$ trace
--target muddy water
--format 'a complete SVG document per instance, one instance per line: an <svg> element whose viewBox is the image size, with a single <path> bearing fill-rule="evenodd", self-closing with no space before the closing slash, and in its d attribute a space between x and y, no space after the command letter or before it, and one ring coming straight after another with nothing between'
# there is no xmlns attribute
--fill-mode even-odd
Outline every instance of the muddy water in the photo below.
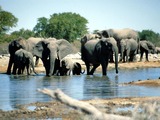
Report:
<svg viewBox="0 0 160 120"><path fill-rule="evenodd" d="M121 85L121 83L140 80L151 79L156 79L160 77L160 68L149 68L145 69L125 70L120 70L118 75L116 75L114 70L112 71L108 71L108 76L102 77L101 73L95 73L95 75L91 76L87 76L86 74L79 76L57 76L47 77L43 74L36 75L30 76L16 76L12 75L0 74L0 109L6 110L10 110L15 109L17 104L24 104L31 103L39 101L40 102L44 102L51 101L52 99L46 95L44 95L36 91L39 88L47 88L54 89L59 88L63 90L66 94L74 98L79 99L84 99L103 98L124 97L150 96L160 96L160 87L159 87L125 86Z"/></svg>

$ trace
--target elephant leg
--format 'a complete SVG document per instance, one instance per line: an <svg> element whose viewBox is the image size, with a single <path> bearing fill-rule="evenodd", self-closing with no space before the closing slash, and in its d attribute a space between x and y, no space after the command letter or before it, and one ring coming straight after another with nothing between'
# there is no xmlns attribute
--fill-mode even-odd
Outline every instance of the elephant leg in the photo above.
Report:
<svg viewBox="0 0 160 120"><path fill-rule="evenodd" d="M71 75L71 70L70 69L68 70L66 75Z"/></svg>
<svg viewBox="0 0 160 120"><path fill-rule="evenodd" d="M140 57L140 61L142 61L143 56L144 52L142 51L141 50Z"/></svg>
<svg viewBox="0 0 160 120"><path fill-rule="evenodd" d="M128 61L131 62L133 61L134 54L130 54Z"/></svg>
<svg viewBox="0 0 160 120"><path fill-rule="evenodd" d="M146 61L150 61L148 59L148 51L145 52L146 56Z"/></svg>
<svg viewBox="0 0 160 120"><path fill-rule="evenodd" d="M27 75L30 75L30 67L28 63L26 66L27 71Z"/></svg>
<svg viewBox="0 0 160 120"><path fill-rule="evenodd" d="M110 57L110 63L114 63L113 56L113 52L111 52Z"/></svg>
<svg viewBox="0 0 160 120"><path fill-rule="evenodd" d="M22 72L22 68L20 66L18 69L18 74L19 76Z"/></svg>
<svg viewBox="0 0 160 120"><path fill-rule="evenodd" d="M15 76L17 69L17 65L15 63L13 66L13 70L12 74L14 74Z"/></svg>
<svg viewBox="0 0 160 120"><path fill-rule="evenodd" d="M129 62L129 58L128 58L130 54L130 52L131 51L127 50L126 55L126 62Z"/></svg>
<svg viewBox="0 0 160 120"><path fill-rule="evenodd" d="M90 64L87 62L85 62L85 63L87 70L87 75L90 75Z"/></svg>
<svg viewBox="0 0 160 120"><path fill-rule="evenodd" d="M96 69L100 64L93 64L93 67L90 72L89 75L93 75L93 73L94 73Z"/></svg>
<svg viewBox="0 0 160 120"><path fill-rule="evenodd" d="M7 70L7 74L11 74L11 70L14 60L13 54L12 56L11 54L9 61L8 67ZM13 72L13 71L12 70L12 72Z"/></svg>
<svg viewBox="0 0 160 120"><path fill-rule="evenodd" d="M81 67L77 68L77 75L80 75L81 73Z"/></svg>
<svg viewBox="0 0 160 120"><path fill-rule="evenodd" d="M49 73L50 65L49 60L43 59L42 59L44 67L45 67L46 75L46 77Z"/></svg>
<svg viewBox="0 0 160 120"><path fill-rule="evenodd" d="M38 66L39 61L39 57L36 56L35 65L36 66Z"/></svg>
<svg viewBox="0 0 160 120"><path fill-rule="evenodd" d="M102 68L102 72L103 76L106 76L107 74L108 61L108 59L105 63L105 61L101 63Z"/></svg>
<svg viewBox="0 0 160 120"><path fill-rule="evenodd" d="M131 61L133 62L137 60L136 58L137 50L135 50L131 56Z"/></svg>
<svg viewBox="0 0 160 120"><path fill-rule="evenodd" d="M128 55L127 57L127 51L124 51L123 62L125 63L127 60Z"/></svg>
<svg viewBox="0 0 160 120"><path fill-rule="evenodd" d="M119 61L122 62L122 55L120 53L120 56Z"/></svg>

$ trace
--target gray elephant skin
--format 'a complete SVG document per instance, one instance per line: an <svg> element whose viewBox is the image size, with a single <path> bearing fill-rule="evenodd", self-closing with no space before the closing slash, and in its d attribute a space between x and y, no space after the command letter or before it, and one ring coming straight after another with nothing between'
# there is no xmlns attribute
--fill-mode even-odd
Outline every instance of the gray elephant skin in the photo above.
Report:
<svg viewBox="0 0 160 120"><path fill-rule="evenodd" d="M102 37L100 35L96 34L85 34L81 39L81 43L82 45L86 43L88 41L94 39L100 39Z"/></svg>
<svg viewBox="0 0 160 120"><path fill-rule="evenodd" d="M160 53L160 47L155 47L155 52L156 54Z"/></svg>
<svg viewBox="0 0 160 120"><path fill-rule="evenodd" d="M85 63L87 70L87 75L93 75L94 72L99 65L103 66L102 67L102 75L107 75L106 70L107 68L110 55L112 53L113 49L116 49L114 50L115 52L115 65L116 73L118 73L118 50L117 46L116 48L113 48L113 45L107 41L110 41L110 38L102 38L104 39L100 39L98 40L96 39L87 41L84 45L81 46L81 49L82 59ZM93 67L90 71L90 66L93 65Z"/></svg>
<svg viewBox="0 0 160 120"><path fill-rule="evenodd" d="M32 54L33 48L37 42L38 42L42 39L40 38L30 38L27 40L26 40L22 38L17 38L19 39L16 39L10 42L8 46L8 50L10 55L10 57L7 70L7 74L11 74L11 70L14 60L14 58L15 52L21 48L26 50L27 51L31 52ZM38 61L38 58L37 59Z"/></svg>
<svg viewBox="0 0 160 120"><path fill-rule="evenodd" d="M29 52L23 49L20 49L16 51L14 57L14 63L13 70L13 74L17 74L17 68L18 70L18 74L23 74L25 67L27 71L27 75L30 75L31 71L30 73L30 65L32 68L34 73L36 74L34 67L34 64L33 57L32 53Z"/></svg>
<svg viewBox="0 0 160 120"><path fill-rule="evenodd" d="M132 29L128 28L123 28L125 29L110 29L99 31L96 33L102 37L100 38L104 37L107 38L112 37L117 41L117 45L119 49L119 53L121 49L120 48L120 41L123 39L129 39L133 38L135 40L139 43L139 37L138 32Z"/></svg>
<svg viewBox="0 0 160 120"><path fill-rule="evenodd" d="M133 61L134 61L134 59L137 53L138 45L137 41L136 41L133 39L122 39L120 43L121 49L121 56L120 61L126 62Z"/></svg>
<svg viewBox="0 0 160 120"><path fill-rule="evenodd" d="M101 38L101 35L95 34L88 34L84 35L81 39L81 47L82 45L81 49L83 47L86 42L90 40L97 39L97 40ZM109 40L108 38L108 42L112 44L114 49L113 50L111 54L110 53L109 61L113 63L114 63L113 57L113 53L116 47L117 47L117 43L115 39L112 37L111 36ZM103 37L102 36L102 38L103 38Z"/></svg>
<svg viewBox="0 0 160 120"><path fill-rule="evenodd" d="M139 44L140 48L140 61L142 61L144 52L146 56L146 61L149 61L148 57L148 53L155 53L155 46L152 42L145 40L141 40Z"/></svg>
<svg viewBox="0 0 160 120"><path fill-rule="evenodd" d="M51 41L47 40L43 40L37 43L34 48L33 53L36 56L40 58L41 58L42 61L46 71L46 76L50 76L55 74L54 71L56 71L55 68L58 69L59 69L57 65L57 68L55 64L56 60L58 62L62 59L67 55L73 53L73 50L71 45L67 40L61 39L59 40Z"/></svg>

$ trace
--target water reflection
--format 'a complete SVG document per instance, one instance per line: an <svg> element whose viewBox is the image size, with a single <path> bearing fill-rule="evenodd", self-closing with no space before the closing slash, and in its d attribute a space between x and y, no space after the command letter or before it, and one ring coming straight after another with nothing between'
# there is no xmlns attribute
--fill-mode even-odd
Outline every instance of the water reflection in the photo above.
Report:
<svg viewBox="0 0 160 120"><path fill-rule="evenodd" d="M118 83L120 83L129 82L134 80L138 80L153 79L159 78L160 68L150 68L148 69L126 70L120 70L118 75L116 75L114 70L108 71L108 77L106 76L102 76L101 73L97 73L93 76L89 76L84 74L79 76L57 76L47 77L43 74L36 75L32 76L24 76L0 74L0 92L1 96L0 103L0 109L7 110L15 109L17 104L24 104L31 103L39 101L40 102L45 101L45 102L53 100L51 98L46 95L42 94L38 92L37 91L38 88L46 88L55 89L60 88L63 92L72 97L76 99L82 99L103 98L124 97L130 97L135 96L133 97L142 96L160 96L160 87L155 87L157 88L151 87L129 86L123 86Z"/></svg>
<svg viewBox="0 0 160 120"><path fill-rule="evenodd" d="M109 78L110 77L102 76L86 76L84 81L84 85L83 86L84 90L83 95L84 93L84 99L102 98L106 98L106 96L117 96L118 90L117 92L118 84L118 79L116 79L118 77L115 77L115 79L114 80Z"/></svg>

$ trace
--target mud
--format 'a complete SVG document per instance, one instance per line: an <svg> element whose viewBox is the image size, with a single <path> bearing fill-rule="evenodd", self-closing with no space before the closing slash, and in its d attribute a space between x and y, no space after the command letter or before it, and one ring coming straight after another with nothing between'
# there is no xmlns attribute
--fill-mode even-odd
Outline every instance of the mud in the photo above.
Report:
<svg viewBox="0 0 160 120"><path fill-rule="evenodd" d="M93 116L91 116L85 113L78 110L76 110L65 105L57 101L50 101L52 102L42 103L38 102L36 103L32 103L24 105L17 105L18 108L16 110L8 111L4 111L0 110L0 119L8 119L12 120L19 119L54 119L73 120L77 120L88 119L86 120L93 118ZM147 106L151 105L152 107L155 102L158 107L160 102L160 97L140 97L142 98L136 97L138 98L123 98L103 99L97 99L85 101L89 103L97 108L101 111L105 113L112 114L117 114L125 116L133 117L135 112L137 112L139 111L136 111L136 107L145 103ZM34 109L29 109L32 107ZM141 113L137 113L137 115L139 114ZM128 108L128 110L125 109ZM147 117L147 112L146 115Z"/></svg>

